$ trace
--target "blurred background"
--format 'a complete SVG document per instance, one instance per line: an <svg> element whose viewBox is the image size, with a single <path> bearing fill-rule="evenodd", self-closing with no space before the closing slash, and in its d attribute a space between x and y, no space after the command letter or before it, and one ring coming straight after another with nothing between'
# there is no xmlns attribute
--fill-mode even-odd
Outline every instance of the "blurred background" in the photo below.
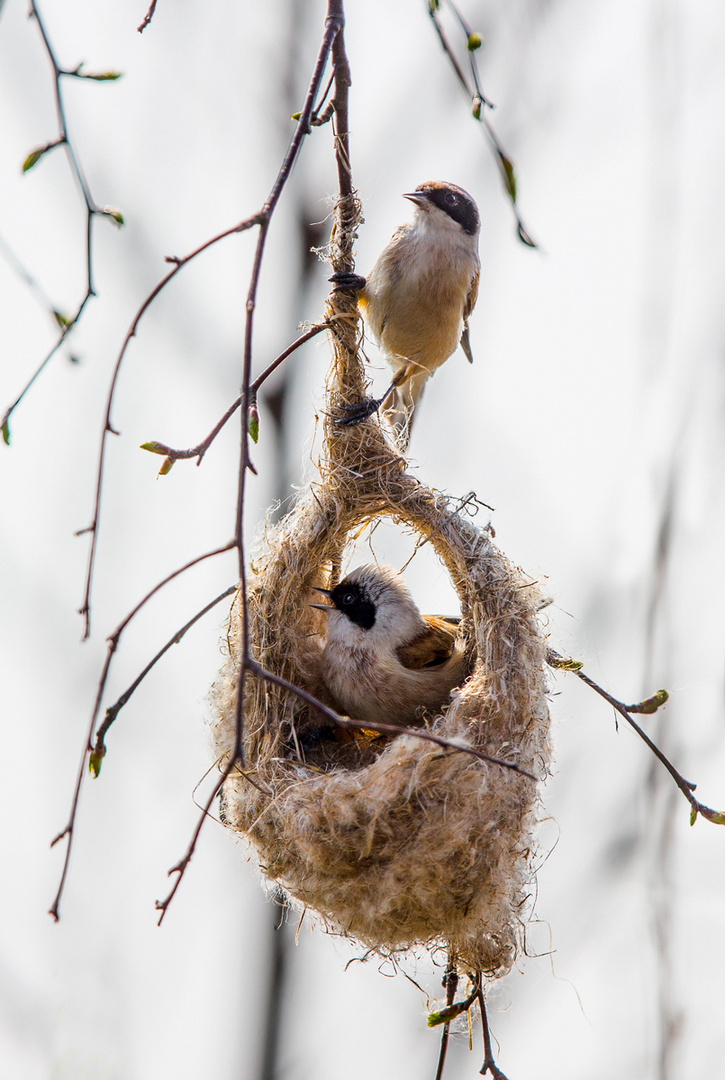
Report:
<svg viewBox="0 0 725 1080"><path fill-rule="evenodd" d="M184 269L144 316L124 363L113 408L93 598L91 639L81 645L83 584L92 514L97 454L112 368L134 314L169 264L262 206L287 147L318 50L325 10L322 0L269 0L264 4L160 2L152 26L138 34L146 3L44 0L39 9L61 66L124 73L118 82L62 80L68 129L96 204L119 208L126 226L98 217L91 223L95 299L10 419L11 446L0 446L0 674L3 700L0 1051L4 1075L25 1079L261 1078L277 908L267 899L247 850L211 820L161 929L153 903L165 896L199 814L196 786L211 763L206 695L219 667L224 605L205 617L145 680L111 729L100 779L85 783L60 923L49 918L64 849L48 845L64 825L109 634L140 598L170 571L233 537L239 426L230 422L200 465L185 461L157 480L160 459L137 448L151 438L182 448L199 442L238 393L253 234L226 239ZM346 41L352 70L351 123L354 181L365 206L357 266L364 273L410 208L400 196L427 179L451 179L474 194L482 213L480 296L471 324L473 368L459 351L427 386L409 451L421 481L460 497L473 490L488 505L501 549L541 583L553 602L545 616L552 646L583 661L587 672L618 698L632 702L665 685L672 701L644 724L710 806L725 809L725 759L722 540L725 523L725 255L721 195L725 179L725 10L711 0L576 5L569 0L460 1L463 14L484 39L478 58L494 127L517 171L520 212L539 249L523 247L493 159L432 28L425 0L348 2ZM689 829L689 806L637 738L575 676L551 675L555 772L543 791L540 863L526 953L487 996L500 1067L511 1080L712 1079L723 1075L722 974L725 831L702 820ZM0 6L0 411L13 401L59 334L48 307L73 315L86 292L85 208L62 147L21 176L27 154L58 137L51 66L26 2L7 0ZM425 1028L426 995L441 996L440 972L424 954L401 965L412 982L360 951L305 922L295 940L296 915L285 931L276 1072L290 1079L434 1078L440 1033ZM329 125L309 138L270 229L256 316L255 375L323 311L328 269L309 250L326 242L336 182ZM245 523L253 544L269 508L314 475L315 435L330 348L320 337L295 354L266 386ZM148 604L120 641L104 704L114 701L173 632L235 579L234 553L200 564ZM422 611L449 612L457 602L445 575L425 548L405 571ZM478 1076L481 1038L453 1040L444 1076L452 1080ZM376 556L402 566L414 542L383 526L372 539ZM369 346L375 387L386 385L387 370Z"/></svg>

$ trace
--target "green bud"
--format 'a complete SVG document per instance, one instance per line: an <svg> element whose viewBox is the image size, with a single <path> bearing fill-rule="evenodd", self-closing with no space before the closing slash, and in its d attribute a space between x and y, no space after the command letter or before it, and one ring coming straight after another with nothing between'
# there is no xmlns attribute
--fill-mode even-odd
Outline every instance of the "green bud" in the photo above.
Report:
<svg viewBox="0 0 725 1080"><path fill-rule="evenodd" d="M168 474L171 470L175 462L175 459L167 456L162 464L158 474L158 476L163 476Z"/></svg>
<svg viewBox="0 0 725 1080"><path fill-rule="evenodd" d="M653 714L663 705L668 701L669 695L666 689L660 689L655 694L640 702L633 705L627 706L627 711L639 714Z"/></svg>
<svg viewBox="0 0 725 1080"><path fill-rule="evenodd" d="M547 656L547 662L551 667L562 670L576 672L580 670L583 666L582 662L577 661L571 658L559 656L558 654L550 651Z"/></svg>
<svg viewBox="0 0 725 1080"><path fill-rule="evenodd" d="M23 174L30 170L40 159L49 147L46 147L32 151L25 160L22 166L22 172Z"/></svg>
<svg viewBox="0 0 725 1080"><path fill-rule="evenodd" d="M258 443L259 429L259 412L256 402L250 405L248 412L247 428L249 435L254 443Z"/></svg>
<svg viewBox="0 0 725 1080"><path fill-rule="evenodd" d="M123 226L125 222L122 214L118 209L106 206L102 209L101 213L106 216L110 217L119 227Z"/></svg>
<svg viewBox="0 0 725 1080"><path fill-rule="evenodd" d="M152 453L161 454L167 454L167 449L164 445L154 441L151 441L140 444L140 448Z"/></svg>
<svg viewBox="0 0 725 1080"><path fill-rule="evenodd" d="M301 117L302 113L301 112L298 112L291 114L290 119L294 121L298 121Z"/></svg>
<svg viewBox="0 0 725 1080"><path fill-rule="evenodd" d="M94 778L98 778L100 771L102 761L106 753L106 747L101 742L100 746L96 745L89 758L89 771L93 774Z"/></svg>
<svg viewBox="0 0 725 1080"><path fill-rule="evenodd" d="M70 319L59 311L54 309L52 313L55 320L58 326L63 329L69 325Z"/></svg>
<svg viewBox="0 0 725 1080"><path fill-rule="evenodd" d="M513 203L516 203L517 193L517 185L513 165L505 155L501 153L500 158L502 168L504 175L505 183L508 193L511 198Z"/></svg>
<svg viewBox="0 0 725 1080"><path fill-rule="evenodd" d="M472 109L473 115L475 119L480 120L481 116L482 108L482 100L479 95L475 95L473 99L472 105Z"/></svg>
<svg viewBox="0 0 725 1080"><path fill-rule="evenodd" d="M452 1005L429 1013L426 1019L427 1026L432 1027L447 1023L456 1018L464 1009L464 1003L454 1004Z"/></svg>
<svg viewBox="0 0 725 1080"><path fill-rule="evenodd" d="M3 442L8 446L10 445L10 434L9 423L7 419L3 422L1 431L2 437Z"/></svg>
<svg viewBox="0 0 725 1080"><path fill-rule="evenodd" d="M123 73L114 71L108 71L101 73L83 73L82 77L88 79L99 81L113 81L122 77Z"/></svg>
<svg viewBox="0 0 725 1080"><path fill-rule="evenodd" d="M480 34L476 33L471 33L468 38L467 45L468 50L472 52L478 50L482 45L482 38Z"/></svg>

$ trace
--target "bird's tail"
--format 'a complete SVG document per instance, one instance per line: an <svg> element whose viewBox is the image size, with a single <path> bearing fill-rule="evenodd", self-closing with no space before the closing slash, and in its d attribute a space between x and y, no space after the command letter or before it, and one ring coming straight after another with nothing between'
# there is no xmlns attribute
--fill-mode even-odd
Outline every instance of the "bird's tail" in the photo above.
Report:
<svg viewBox="0 0 725 1080"><path fill-rule="evenodd" d="M407 448L411 434L416 405L421 396L429 374L427 370L423 369L414 374L399 386L395 387L384 409L384 414L392 428L397 442L403 451Z"/></svg>

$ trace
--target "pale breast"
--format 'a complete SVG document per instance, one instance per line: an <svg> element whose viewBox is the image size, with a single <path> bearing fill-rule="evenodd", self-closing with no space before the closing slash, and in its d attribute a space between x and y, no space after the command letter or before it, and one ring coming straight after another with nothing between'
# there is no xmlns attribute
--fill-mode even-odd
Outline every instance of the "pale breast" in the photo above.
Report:
<svg viewBox="0 0 725 1080"><path fill-rule="evenodd" d="M442 246L429 231L400 229L368 277L366 289L366 314L370 328L379 345L392 358L407 359L431 371L444 362L457 348L463 331L464 309L469 290L478 268L478 260L463 243L458 244L449 237Z"/></svg>

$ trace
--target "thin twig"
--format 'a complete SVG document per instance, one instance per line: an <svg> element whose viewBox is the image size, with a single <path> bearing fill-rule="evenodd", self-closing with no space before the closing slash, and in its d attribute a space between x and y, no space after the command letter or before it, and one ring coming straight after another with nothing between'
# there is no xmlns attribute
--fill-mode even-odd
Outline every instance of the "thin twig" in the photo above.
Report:
<svg viewBox="0 0 725 1080"><path fill-rule="evenodd" d="M446 991L446 1001L449 1009L453 1004L458 983L458 976L455 958L450 954L443 978L442 984ZM442 1080L449 1042L450 1028L450 1021L446 1021L443 1026L435 1080Z"/></svg>
<svg viewBox="0 0 725 1080"><path fill-rule="evenodd" d="M498 167L516 219L518 236L527 247L536 248L536 244L525 227L517 206L517 187L514 169L510 159L504 151L491 125L483 111L482 106L490 104L481 92L474 53L469 47L470 30L452 3L450 5L462 27L467 39L467 48L474 85L472 89L440 22L439 4L427 0L429 14L442 47L449 59L459 82L472 104L472 115L481 125L492 149Z"/></svg>
<svg viewBox="0 0 725 1080"><path fill-rule="evenodd" d="M127 703L135 691L151 670L173 645L179 644L190 628L226 597L236 592L237 586L233 585L225 590L187 621L154 656L116 702L107 708L104 720L97 731L95 744L91 757L91 764L96 773L100 768L100 763L106 752L105 741L105 736L121 710Z"/></svg>
<svg viewBox="0 0 725 1080"><path fill-rule="evenodd" d="M311 116L333 45L344 24L343 0L329 0L323 36L312 76L294 136L267 200L254 223L260 226L247 296L241 402L241 447L238 476L235 542L238 551L241 635L235 722L235 743L224 769L200 816L185 855L168 873L177 875L172 888L164 901L157 901L161 922L182 880L196 847L200 833L214 799L233 770L239 766L244 769L243 739L244 681L250 667L248 627L246 555L243 532L247 474L250 467L249 435L247 419L252 398L251 370L252 366L254 315L257 291L269 224L305 138L311 131Z"/></svg>
<svg viewBox="0 0 725 1080"><path fill-rule="evenodd" d="M153 18L157 4L157 0L151 0L150 6L141 24L137 28L138 32L142 33L151 22Z"/></svg>
<svg viewBox="0 0 725 1080"><path fill-rule="evenodd" d="M271 682L294 694L314 709L333 724L345 730L355 730L374 731L384 735L417 737L457 752L467 753L480 760L508 769L536 782L538 778L514 762L508 761L487 754L469 745L437 735L423 728L412 728L378 722L356 720L350 717L343 717L311 694L300 687L264 668L250 656L246 662L246 669L266 681Z"/></svg>
<svg viewBox="0 0 725 1080"><path fill-rule="evenodd" d="M670 774L678 787L688 800L691 806L691 825L695 822L699 814L713 823L725 825L725 812L716 811L699 802L692 793L698 785L685 779L669 760L631 716L631 712L653 712L654 708L648 707L646 702L628 706L616 699L585 674L578 663L561 656L553 650L547 652L547 661L551 667L561 670L570 671L611 705L627 722L645 743ZM665 703L667 695L659 692L647 701Z"/></svg>
<svg viewBox="0 0 725 1080"><path fill-rule="evenodd" d="M176 449L156 440L142 444L141 448L158 455L163 455L172 461L188 459L196 457L198 467L209 448L228 421L241 406L244 396L240 394L229 407L205 439L193 447L185 449ZM313 326L299 337L279 355L275 359L258 377L250 386L252 408L259 388L278 367L302 345L330 327L330 323L325 321Z"/></svg>
<svg viewBox="0 0 725 1080"><path fill-rule="evenodd" d="M90 525L78 531L76 535L90 533L92 537L87 566L84 599L78 613L84 617L84 641L90 636L91 594L100 519L102 489L104 476L107 439L108 433L118 434L111 424L111 412L117 383L122 363L131 340L135 335L141 319L151 304L171 280L190 262L207 249L229 236L246 231L259 223L261 215L255 214L207 240L185 257L168 257L167 261L173 264L173 269L156 285L143 302L136 314L126 335L115 363L107 399L104 423L100 444L93 515Z"/></svg>
<svg viewBox="0 0 725 1080"><path fill-rule="evenodd" d="M475 996L479 1002L481 1017L483 1035L484 1051L484 1060L480 1072L481 1076L489 1072L493 1080L508 1080L496 1064L493 1056L490 1032L484 996L479 978L478 990Z"/></svg>
<svg viewBox="0 0 725 1080"><path fill-rule="evenodd" d="M122 621L109 638L108 650L97 688L88 731L84 742L73 794L68 822L61 832L56 835L51 843L51 847L67 836L65 856L58 889L49 913L58 921L60 904L68 871L81 788L86 772L86 760L93 747L93 735L110 669L112 659L118 647L122 633L141 608L163 587L176 577L204 560L231 549L236 545L233 541L223 547L194 558L161 581L143 597Z"/></svg>
<svg viewBox="0 0 725 1080"><path fill-rule="evenodd" d="M25 161L24 172L35 166L42 156L57 146L63 146L86 208L85 247L86 271L86 292L74 314L67 318L51 307L51 311L61 328L60 336L0 419L0 426L6 430L10 417L79 320L89 299L96 295L93 280L92 221L95 216L106 216L122 225L124 219L115 208L99 206L94 200L68 127L62 90L63 78L80 78L95 81L106 81L116 79L119 75L114 72L96 75L83 72L80 65L73 69L64 68L59 64L46 27L39 10L37 0L30 0L30 14L36 21L45 50L53 70L55 106L59 132L58 136L31 154ZM23 274L25 280L29 280L28 274Z"/></svg>

